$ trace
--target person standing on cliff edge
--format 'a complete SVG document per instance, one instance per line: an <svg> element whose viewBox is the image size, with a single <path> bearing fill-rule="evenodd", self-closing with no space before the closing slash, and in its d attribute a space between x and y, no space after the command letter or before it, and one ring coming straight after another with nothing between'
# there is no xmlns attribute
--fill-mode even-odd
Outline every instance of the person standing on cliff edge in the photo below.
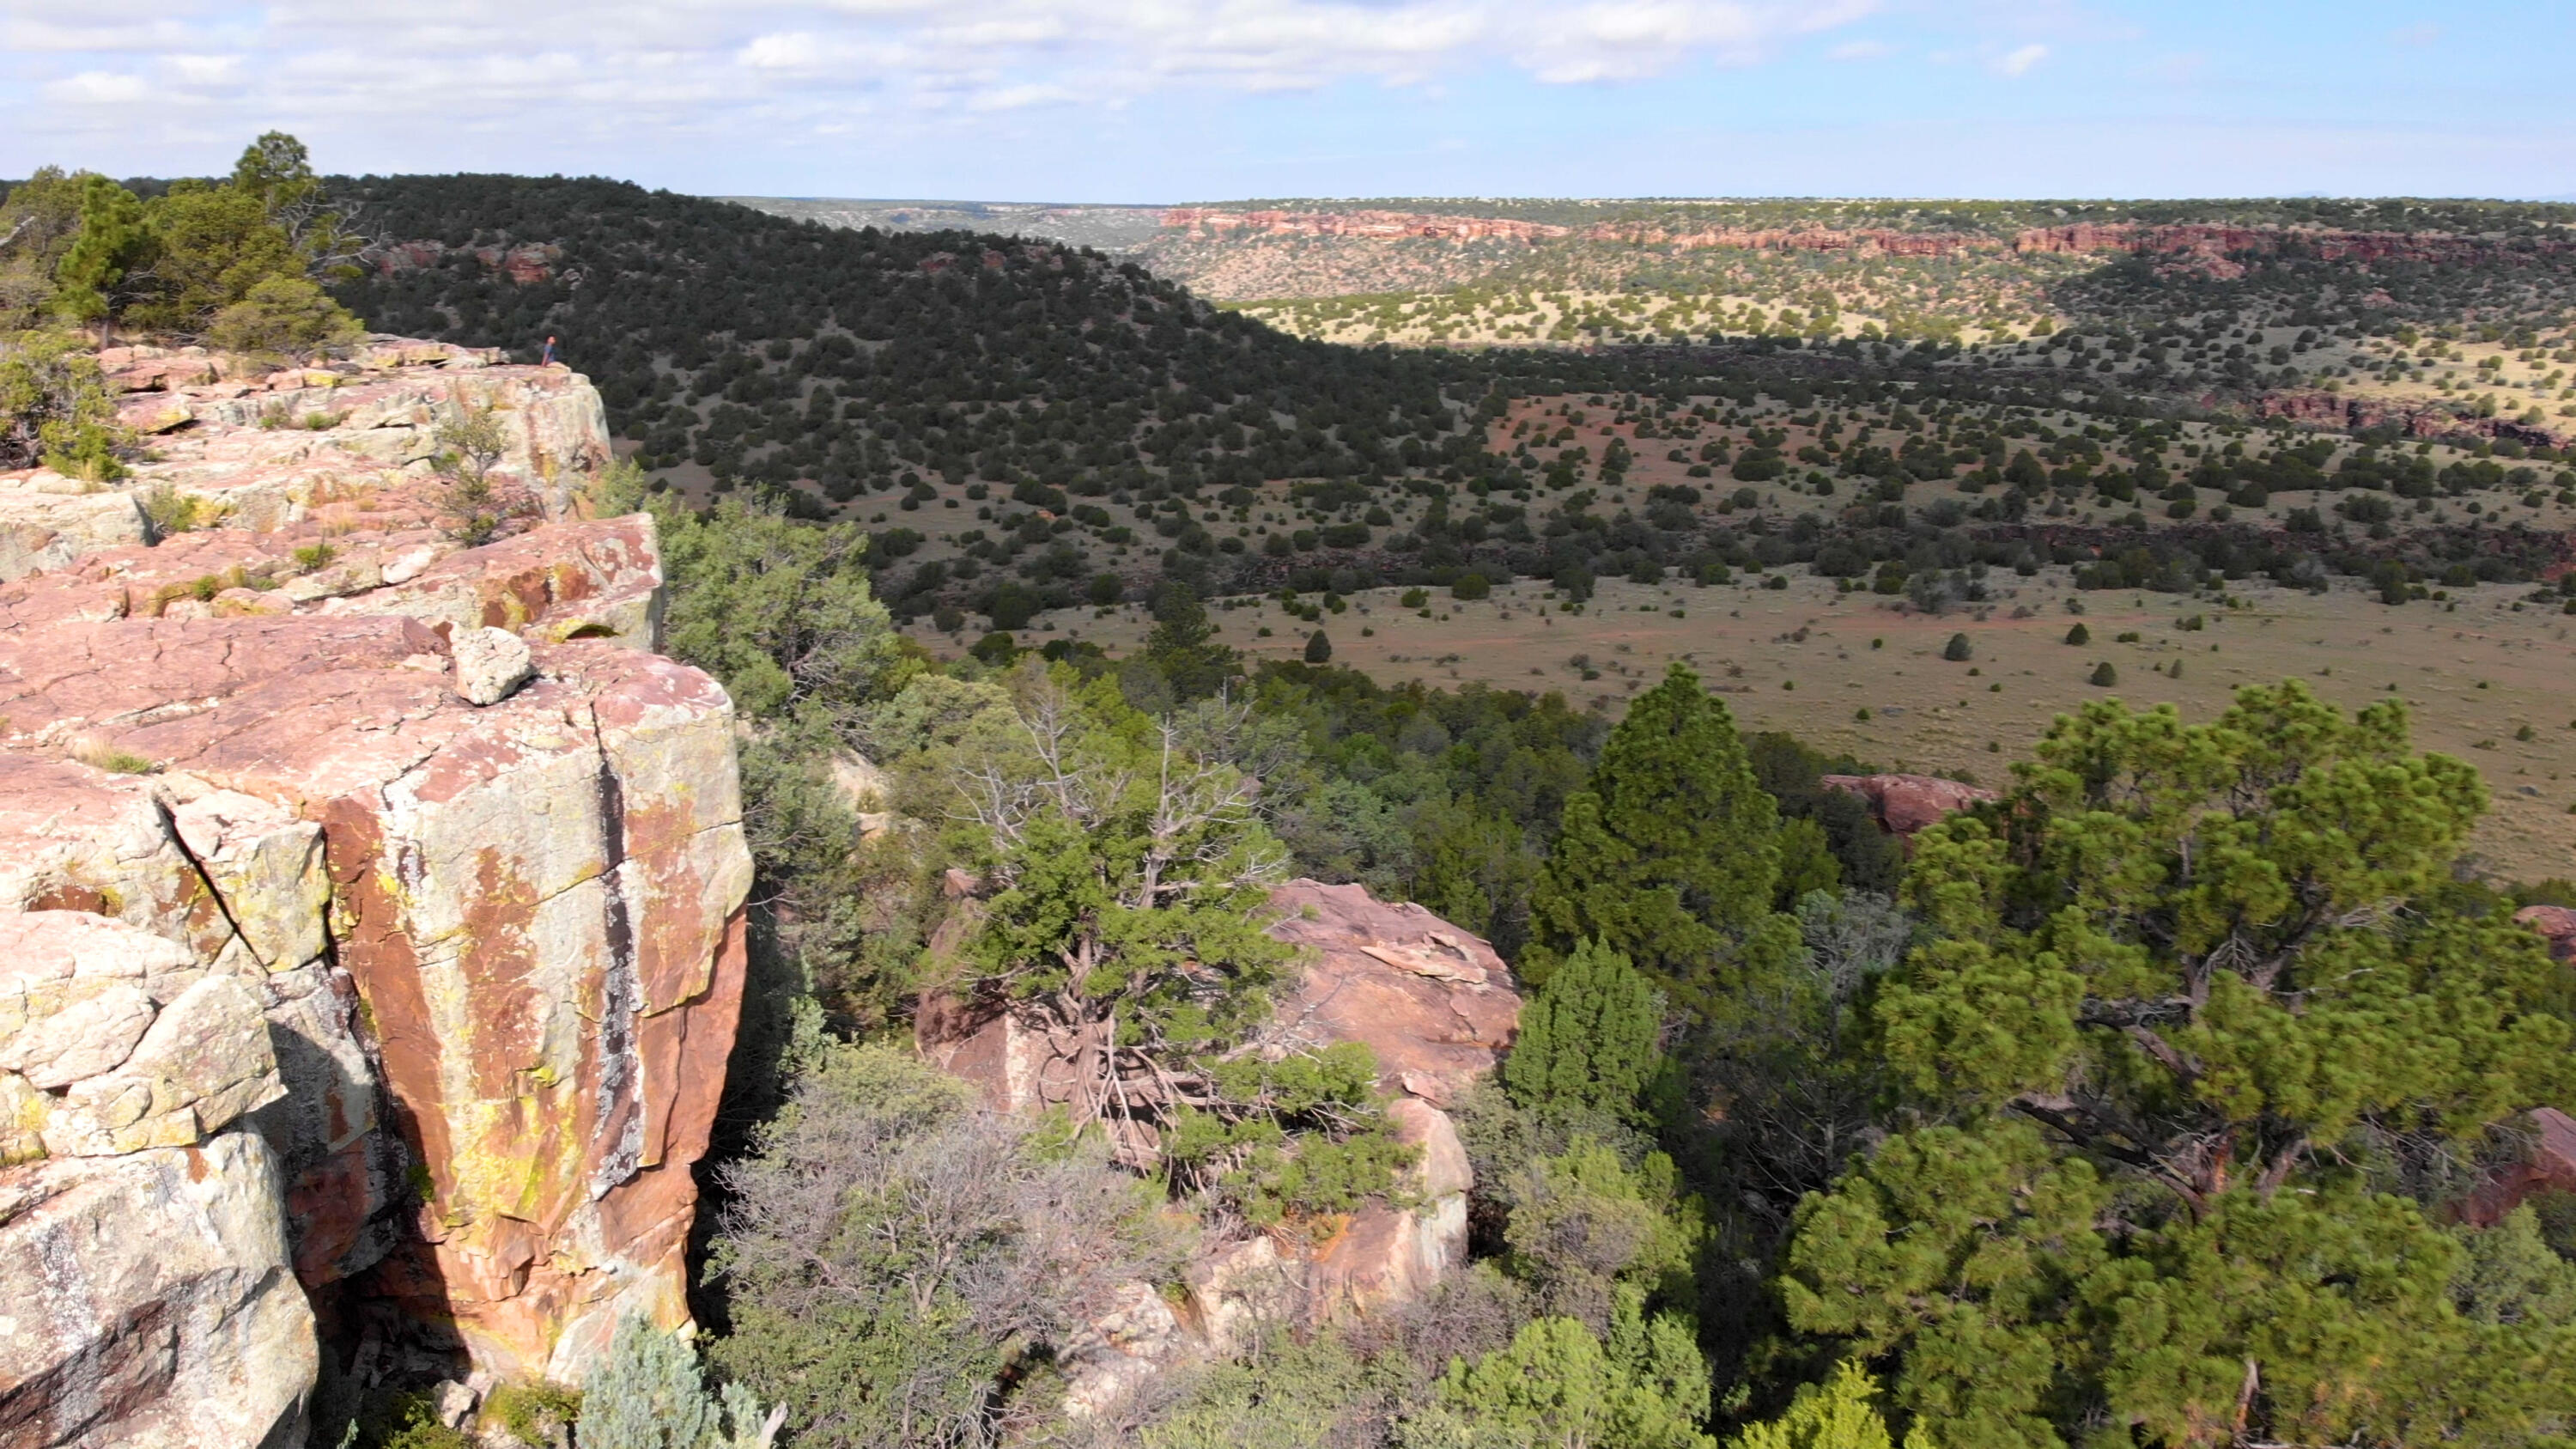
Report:
<svg viewBox="0 0 2576 1449"><path fill-rule="evenodd" d="M554 362L554 351L556 344L556 338L550 335L545 342L541 358L540 367L552 366Z"/></svg>

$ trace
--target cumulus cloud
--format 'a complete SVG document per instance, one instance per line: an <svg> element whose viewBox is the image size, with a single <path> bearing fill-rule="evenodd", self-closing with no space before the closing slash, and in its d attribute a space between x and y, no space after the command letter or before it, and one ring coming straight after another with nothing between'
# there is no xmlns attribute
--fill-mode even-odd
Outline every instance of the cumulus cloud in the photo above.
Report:
<svg viewBox="0 0 2576 1449"><path fill-rule="evenodd" d="M15 0L0 23L0 78L19 100L0 99L0 132L32 138L157 123L111 112L148 98L197 132L229 116L242 131L359 116L391 128L422 120L469 131L526 123L534 106L558 129L758 136L842 134L859 125L928 124L932 107L987 114L1063 104L1115 108L1153 93L1195 89L1219 94L1323 87L1353 81L1421 88L1500 69L1554 85L1619 84L1694 66L1755 64L1796 38L1839 29L1875 11L1882 0L992 0L971 10L935 0L574 0L534 8L511 0L445 0L433 7L374 0L172 0ZM155 140L130 129L119 133L139 147Z"/></svg>

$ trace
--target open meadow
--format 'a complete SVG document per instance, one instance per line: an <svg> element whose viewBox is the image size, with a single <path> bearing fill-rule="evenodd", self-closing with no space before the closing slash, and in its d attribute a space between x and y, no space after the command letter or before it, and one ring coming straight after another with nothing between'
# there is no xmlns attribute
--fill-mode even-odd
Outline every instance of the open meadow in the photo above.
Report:
<svg viewBox="0 0 2576 1449"><path fill-rule="evenodd" d="M2253 579L2229 586L2226 604L2145 592L2073 589L2066 568L2003 581L1990 602L1933 615L1799 573L1776 574L1787 586L1600 583L1592 600L1571 610L1542 580L1502 584L1472 603L1435 588L1422 608L1403 608L1401 588L1363 590L1310 624L1274 598L1227 599L1210 610L1221 639L1255 660L1298 659L1318 626L1332 643L1332 660L1383 681L1563 692L1571 702L1616 714L1674 660L1696 667L1749 729L1777 729L1879 766L1999 783L2057 716L2096 698L2175 703L2188 720L2214 717L2240 685L2296 677L2347 710L2395 696L2409 705L2417 744L2474 762L2494 796L2474 847L2496 873L2525 880L2576 875L2576 618L2529 600L2529 586L2465 587L2448 599L2390 607L2347 580L2318 595ZM1042 614L1020 638L1031 646L1066 637L1123 654L1141 642L1152 621L1140 605ZM951 655L967 640L921 629L917 637ZM1944 659L1953 636L1965 636L1968 660ZM2090 682L2104 662L2117 673L2116 685ZM2066 642L2079 622L2090 642Z"/></svg>

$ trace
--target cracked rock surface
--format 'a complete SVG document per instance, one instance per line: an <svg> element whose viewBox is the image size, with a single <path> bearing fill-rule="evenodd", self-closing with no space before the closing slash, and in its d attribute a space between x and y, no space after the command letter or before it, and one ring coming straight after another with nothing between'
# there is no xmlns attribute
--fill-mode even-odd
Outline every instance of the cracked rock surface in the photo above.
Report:
<svg viewBox="0 0 2576 1449"><path fill-rule="evenodd" d="M740 1003L748 878L728 700L710 678L655 654L661 575L650 518L585 519L561 508L482 548L459 548L434 528L435 500L402 456L454 387L470 383L521 413L505 468L532 479L607 453L595 396L577 376L379 338L365 368L225 395L225 363L180 353L117 360L131 408L175 410L157 469L218 502L218 527L165 538L11 534L6 497L43 481L0 476L0 1283L0 1445L275 1445L299 1442L316 1363L340 1325L368 1322L497 1375L577 1379L626 1311L683 1322L685 1235ZM296 437L258 426L263 409L330 404L330 422Z"/></svg>

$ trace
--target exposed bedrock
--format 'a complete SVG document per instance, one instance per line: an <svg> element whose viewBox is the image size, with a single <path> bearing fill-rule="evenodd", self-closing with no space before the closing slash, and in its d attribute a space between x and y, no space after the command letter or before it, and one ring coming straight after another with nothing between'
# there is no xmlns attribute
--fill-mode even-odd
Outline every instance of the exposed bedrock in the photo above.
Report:
<svg viewBox="0 0 2576 1449"><path fill-rule="evenodd" d="M0 1276L0 1445L300 1443L320 1339L363 1320L502 1376L577 1378L625 1311L685 1319L683 1251L742 990L749 860L741 829L730 701L707 676L648 651L659 624L660 571L649 518L580 519L563 487L512 538L463 549L435 528L435 495L391 440L338 439L343 429L420 434L460 376L519 419L502 471L540 483L607 452L595 393L562 370L498 369L473 353L383 340L357 376L323 388L348 416L310 430L300 479L343 468L340 480L269 510L220 460L275 478L270 429L217 414L223 362L171 353L157 386L195 413L158 461L109 499L178 480L232 526L104 545L58 533L0 588Z"/></svg>
<svg viewBox="0 0 2576 1449"><path fill-rule="evenodd" d="M1414 904L1380 902L1358 884L1328 885L1301 878L1273 891L1274 935L1302 948L1299 978L1277 1003L1261 1046L1280 1053L1355 1041L1371 1048L1397 1137L1417 1150L1401 1206L1374 1201L1317 1229L1213 1242L1189 1274L1189 1293L1177 1311L1142 1283L1124 1309L1067 1349L1073 1372L1070 1401L1078 1411L1100 1408L1170 1365L1240 1349L1257 1324L1319 1319L1411 1301L1466 1261L1472 1171L1446 1107L1494 1067L1517 1031L1521 1002L1507 966L1486 942ZM997 1110L1034 1110L1066 1103L1090 1039L1030 1013L933 1001L917 1020L918 1039L928 1058L980 1087Z"/></svg>

